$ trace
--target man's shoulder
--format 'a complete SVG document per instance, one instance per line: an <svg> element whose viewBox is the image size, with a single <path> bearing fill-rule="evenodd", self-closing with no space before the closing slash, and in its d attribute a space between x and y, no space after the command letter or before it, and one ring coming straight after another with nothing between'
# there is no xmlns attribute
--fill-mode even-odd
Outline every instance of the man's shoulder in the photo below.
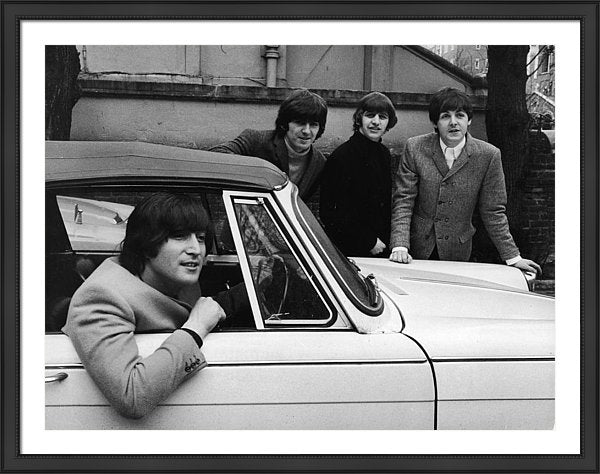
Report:
<svg viewBox="0 0 600 474"><path fill-rule="evenodd" d="M436 142L436 140L439 140L439 136L436 132L431 132L431 133L415 136L408 138L406 144L408 145L415 146L430 145Z"/></svg>
<svg viewBox="0 0 600 474"><path fill-rule="evenodd" d="M346 140L346 141L337 146L330 155L328 159L328 161L333 159L334 160L340 159L340 157L345 156L352 149L352 145L350 140Z"/></svg>
<svg viewBox="0 0 600 474"><path fill-rule="evenodd" d="M413 153L418 153L420 152L429 154L434 148L435 144L439 142L439 135L434 132L426 134L411 137L407 139L406 143L405 148L410 150Z"/></svg>
<svg viewBox="0 0 600 474"><path fill-rule="evenodd" d="M500 152L498 148L490 143L480 139L478 139L469 134L467 138L467 146L473 151L471 152L476 152L485 155L494 155Z"/></svg>
<svg viewBox="0 0 600 474"><path fill-rule="evenodd" d="M240 135L254 140L262 142L267 141L274 139L275 135L275 130L266 130L244 129Z"/></svg>
<svg viewBox="0 0 600 474"><path fill-rule="evenodd" d="M133 284L141 281L120 264L117 257L111 257L104 260L90 275L80 287L81 291L91 291L92 293L101 289L105 289L109 292L116 288L123 289Z"/></svg>

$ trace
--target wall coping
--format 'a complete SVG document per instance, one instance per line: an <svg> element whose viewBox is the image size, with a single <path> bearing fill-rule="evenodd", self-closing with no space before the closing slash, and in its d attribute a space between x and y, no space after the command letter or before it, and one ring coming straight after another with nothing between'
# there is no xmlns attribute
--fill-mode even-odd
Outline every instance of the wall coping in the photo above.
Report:
<svg viewBox="0 0 600 474"><path fill-rule="evenodd" d="M80 73L78 83L82 90L82 97L105 97L142 98L172 100L191 100L207 102L262 103L280 104L295 88L233 85L210 85L193 82L184 82L168 80L150 80L144 77L116 74L104 75ZM309 89L318 94L326 100L329 106L346 107L355 107L358 101L370 91L357 90L315 89ZM396 108L427 109L432 94L422 93L394 92L385 92ZM485 110L486 97L478 95L470 95L475 110Z"/></svg>

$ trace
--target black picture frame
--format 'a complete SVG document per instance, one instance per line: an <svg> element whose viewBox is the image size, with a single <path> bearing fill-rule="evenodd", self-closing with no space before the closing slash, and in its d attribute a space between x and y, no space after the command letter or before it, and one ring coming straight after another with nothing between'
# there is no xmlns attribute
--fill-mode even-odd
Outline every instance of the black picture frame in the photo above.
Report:
<svg viewBox="0 0 600 474"><path fill-rule="evenodd" d="M119 3L95 1L30 2L2 1L2 147L1 170L2 193L1 250L2 276L0 333L2 338L1 421L2 426L0 472L388 472L599 472L598 363L599 359L598 302L598 230L599 82L598 56L600 5L598 1L460 1L370 1L214 1L184 2L132 1ZM26 455L21 453L20 440L20 309L21 253L32 250L21 248L21 149L19 121L20 113L20 46L21 22L27 20L142 20L225 19L364 20L404 20L419 21L450 20L575 20L581 24L581 155L580 159L582 212L580 233L581 245L581 388L580 453L575 455L369 455L359 453L352 455Z"/></svg>

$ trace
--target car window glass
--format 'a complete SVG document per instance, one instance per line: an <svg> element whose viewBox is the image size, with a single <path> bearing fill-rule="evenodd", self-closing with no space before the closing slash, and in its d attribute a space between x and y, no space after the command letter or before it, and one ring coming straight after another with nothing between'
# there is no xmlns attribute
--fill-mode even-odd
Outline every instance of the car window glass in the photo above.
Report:
<svg viewBox="0 0 600 474"><path fill-rule="evenodd" d="M325 303L306 270L291 248L281 230L262 200L245 200L235 202L234 206L243 243L247 256L263 319L266 326L280 324L288 322L313 324L317 321L328 322L332 317L332 312Z"/></svg>
<svg viewBox="0 0 600 474"><path fill-rule="evenodd" d="M56 198L62 219L73 250L89 250L117 252L125 234L126 222L133 209L132 205L98 199L91 199L79 196L57 195Z"/></svg>
<svg viewBox="0 0 600 474"><path fill-rule="evenodd" d="M235 255L237 254L223 200L221 193L207 193L206 197L208 205L208 209L213 225L214 229L216 253L219 255Z"/></svg>
<svg viewBox="0 0 600 474"><path fill-rule="evenodd" d="M84 187L49 191L46 196L46 227L45 284L46 332L59 332L65 322L71 297L78 288L106 258L119 255L121 243L125 235L127 220L133 209L140 200L160 189L134 188L119 189L112 187ZM220 190L200 191L195 188L175 190L200 197L211 217L215 230L215 243L207 244L209 251L200 275L199 292L190 292L190 297L211 296L244 281L232 238ZM249 317L241 321L227 321L221 327L256 329L253 318Z"/></svg>

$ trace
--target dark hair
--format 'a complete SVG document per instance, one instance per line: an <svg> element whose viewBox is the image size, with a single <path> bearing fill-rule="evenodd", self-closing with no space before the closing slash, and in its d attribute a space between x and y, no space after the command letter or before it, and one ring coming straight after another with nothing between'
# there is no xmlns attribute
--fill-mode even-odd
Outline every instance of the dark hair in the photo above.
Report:
<svg viewBox="0 0 600 474"><path fill-rule="evenodd" d="M362 124L362 117L365 112L380 113L386 113L389 119L386 130L389 130L395 126L397 122L397 118L394 106L389 98L383 94L378 92L371 92L363 97L359 102L356 110L353 115L353 130L358 131Z"/></svg>
<svg viewBox="0 0 600 474"><path fill-rule="evenodd" d="M213 241L212 226L208 215L199 198L184 194L174 194L163 192L157 192L143 199L134 209L128 218L125 237L122 243L122 250L119 258L120 264L132 273L137 275L141 274L148 259L156 257L160 247L168 238L183 233L191 233L205 231L207 246Z"/></svg>
<svg viewBox="0 0 600 474"><path fill-rule="evenodd" d="M473 108L470 100L467 94L457 89L449 87L446 87L433 94L429 106L429 117L431 122L435 125L438 121L441 113L447 111L452 111L463 110L467 115L469 120L471 120L473 116Z"/></svg>
<svg viewBox="0 0 600 474"><path fill-rule="evenodd" d="M327 105L325 100L318 95L305 89L301 89L292 92L283 102L279 109L275 124L276 128L276 134L281 137L285 135L288 130L289 123L293 121L304 122L319 122L319 130L317 133L316 140L322 135L325 129L327 114Z"/></svg>

